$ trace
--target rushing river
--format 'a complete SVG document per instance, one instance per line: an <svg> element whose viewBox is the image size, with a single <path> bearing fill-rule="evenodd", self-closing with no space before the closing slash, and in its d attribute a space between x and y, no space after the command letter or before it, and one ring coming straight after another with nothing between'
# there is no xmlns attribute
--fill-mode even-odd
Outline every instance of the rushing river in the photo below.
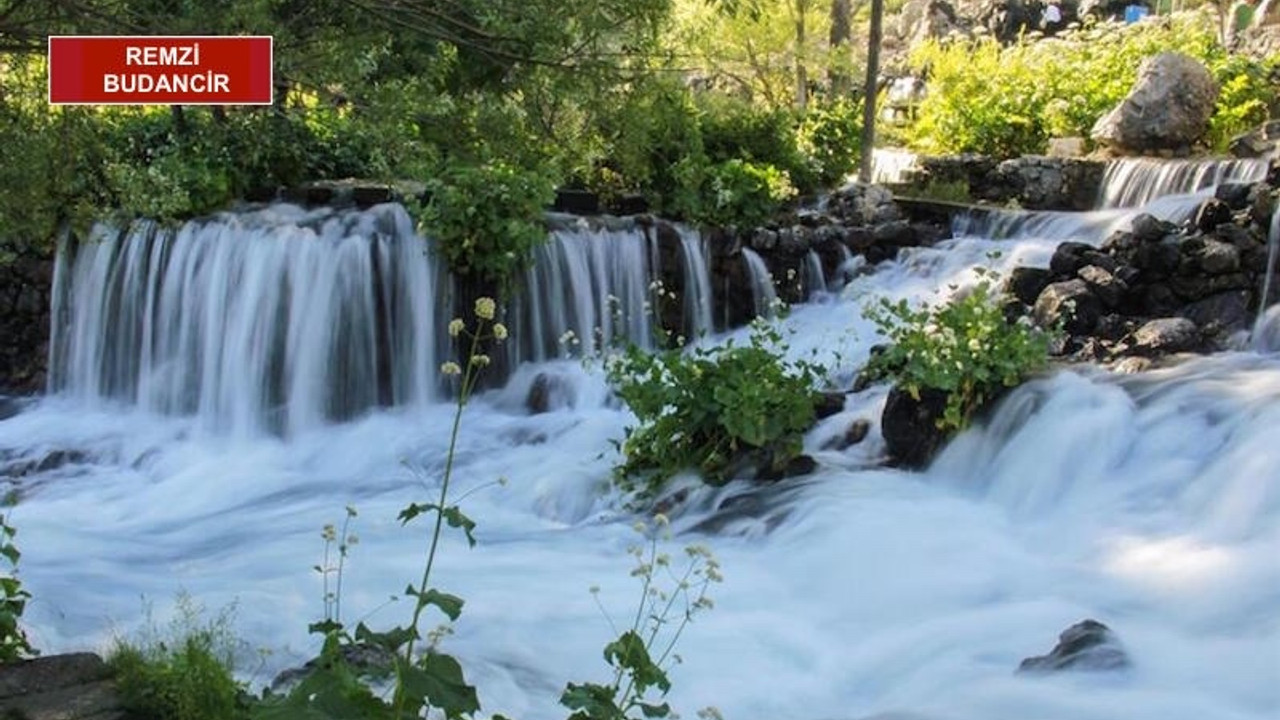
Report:
<svg viewBox="0 0 1280 720"><path fill-rule="evenodd" d="M709 545L722 564L725 582L712 588L715 609L698 617L681 640L670 700L686 717L710 704L730 720L837 719L898 712L938 720L1275 720L1280 706L1280 354L1263 344L1135 376L1084 366L1045 375L1011 394L988 423L958 437L926 473L883 469L878 431L845 452L821 449L856 417L877 421L885 387L850 395L844 412L820 423L806 440L820 467L814 475L763 489L744 483L693 491L673 513L672 551L693 542ZM406 622L412 607L397 595L421 573L428 525L396 522L401 506L435 498L453 411L427 372L449 356L439 332L449 313L428 296L395 317L419 339L394 351L404 362L385 371L392 409L343 384L378 365L377 354L342 350L343 372L306 354L358 343L368 297L340 258L363 227L403 221L399 209L381 207L290 249L298 217L280 208L289 232L238 238L271 249L219 248L167 285L142 265L161 255L157 242L94 271L90 256L60 270L74 326L54 344L62 364L60 390L0 424L0 451L9 463L70 450L66 464L22 478L22 502L11 512L23 553L20 576L34 597L25 617L34 644L45 651L108 648L114 636L135 632L149 603L162 620L182 590L213 611L235 603L234 626L246 643L241 673L258 685L315 655L319 642L305 627L322 615L321 527L358 508L343 590L343 619L383 627ZM537 720L568 714L555 703L566 681L605 680L601 647L615 635L587 588L621 625L640 595L625 548L638 537L608 482L617 440L633 417L609 396L597 367L574 359L553 359L524 340L520 367L506 387L479 395L466 410L455 465L455 496L478 523L475 548L450 533L436 570L438 585L468 601L446 648L462 660L487 712ZM936 301L974 279L974 266L1045 265L1062 233L1098 243L1126 210L1107 209L1066 220L1023 225L908 252L799 307L780 323L795 358L816 356L847 381L878 339L860 308L881 297ZM1118 635L1134 663L1122 672L1015 676L1020 659L1049 651L1061 630L1084 617L1106 622ZM129 343L155 342L144 351L121 349L123 321L110 315L131 301L155 321ZM529 416L523 399L539 372L559 378L553 411ZM272 297L290 271L345 289L313 296ZM399 283L416 293L436 275L425 259L401 258ZM633 279L606 257L598 265L611 288L633 288ZM561 334L587 311L546 321L545 336ZM200 312L203 337L175 337ZM1161 212L1183 212L1194 205L1165 198ZM150 294L110 291L111 284L148 286ZM342 331L301 321L325 313ZM646 249L619 249L642 266ZM262 355L279 344L290 350L275 360Z"/></svg>

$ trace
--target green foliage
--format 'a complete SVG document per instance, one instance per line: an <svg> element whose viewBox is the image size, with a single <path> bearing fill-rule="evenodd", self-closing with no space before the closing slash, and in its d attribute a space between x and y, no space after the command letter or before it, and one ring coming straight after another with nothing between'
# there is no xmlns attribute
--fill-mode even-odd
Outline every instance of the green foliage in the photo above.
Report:
<svg viewBox="0 0 1280 720"><path fill-rule="evenodd" d="M1216 20L1208 13L1188 13L1157 21L1121 26L1106 24L1062 34L1049 41L1025 40L1003 48L993 39L948 43L929 40L913 53L911 60L916 71L929 73L929 92L920 105L917 122L906 131L914 147L932 153L976 152L1001 157L1041 153L1049 136L1088 136L1094 123L1128 94L1143 60L1163 51L1179 51L1204 62L1222 89L1207 138L1213 150L1222 151L1230 137L1262 121L1278 94L1273 74L1280 60L1259 61L1229 54L1218 44Z"/></svg>
<svg viewBox="0 0 1280 720"><path fill-rule="evenodd" d="M816 170L818 183L822 186L832 186L840 184L859 165L861 149L862 103L838 100L833 102L809 108L803 117L797 130L797 142L800 150Z"/></svg>
<svg viewBox="0 0 1280 720"><path fill-rule="evenodd" d="M461 163L448 165L428 185L429 200L422 209L420 220L424 233L435 241L436 247L453 270L496 282L506 281L530 259L533 248L546 241L548 235L542 220L542 212L553 196L552 184L542 172L526 170L499 160L495 160L479 165Z"/></svg>
<svg viewBox="0 0 1280 720"><path fill-rule="evenodd" d="M17 530L10 524L8 515L0 514L0 554L5 560L8 570L0 574L0 665L14 662L39 654L31 645L24 631L19 624L27 602L31 597L15 574L21 554L14 540Z"/></svg>
<svg viewBox="0 0 1280 720"><path fill-rule="evenodd" d="M940 306L913 308L904 300L895 303L885 299L865 311L892 344L884 351L871 357L866 370L871 377L890 379L917 399L921 390L932 389L948 393L944 416L937 421L941 429L960 430L967 425L975 411L1005 388L1017 385L1047 363L1050 336L1026 323L1008 323L987 282L984 278L969 292Z"/></svg>
<svg viewBox="0 0 1280 720"><path fill-rule="evenodd" d="M207 623L201 621L202 610L185 595L178 598L178 614L167 632L161 633L150 627L140 642L120 640L108 658L108 664L113 670L123 706L132 714L145 720L230 720L249 717L241 685L233 677L235 643L230 628L231 610L225 610Z"/></svg>
<svg viewBox="0 0 1280 720"><path fill-rule="evenodd" d="M763 224L779 211L785 202L797 194L786 172L768 164L757 164L733 158L706 169L703 181L707 187L699 215L703 222L721 226L734 225L749 227Z"/></svg>
<svg viewBox="0 0 1280 720"><path fill-rule="evenodd" d="M638 418L639 424L629 429L620 447L625 459L614 471L618 484L626 490L640 489L642 497L655 494L667 480L681 470L696 469L713 485L730 481L731 463L739 453L756 452L769 458L774 468L780 468L801 453L803 433L811 427L819 394L814 385L824 376L821 367L802 361L790 364L783 359L785 349L777 332L762 321L754 325L749 345L735 346L732 342L713 348L697 348L685 353L675 349L651 355L633 347L606 362L609 382Z"/></svg>
<svg viewBox="0 0 1280 720"><path fill-rule="evenodd" d="M641 595L631 624L604 648L604 659L614 672L612 683L568 683L560 699L561 704L573 711L568 720L632 720L675 717L668 703L659 701L672 687L667 671L671 663L680 661L674 649L685 628L698 613L714 607L708 592L710 584L722 581L718 562L705 546L692 545L685 548L685 567L678 573L672 568L670 555L658 552L659 533L669 537L667 517L657 514L652 528L641 521L636 524L637 531L647 535L647 543L631 545L629 551L637 563L630 573L641 580ZM673 583L669 588L662 585L664 576ZM599 606L598 588L591 588ZM649 698L655 690L659 698Z"/></svg>

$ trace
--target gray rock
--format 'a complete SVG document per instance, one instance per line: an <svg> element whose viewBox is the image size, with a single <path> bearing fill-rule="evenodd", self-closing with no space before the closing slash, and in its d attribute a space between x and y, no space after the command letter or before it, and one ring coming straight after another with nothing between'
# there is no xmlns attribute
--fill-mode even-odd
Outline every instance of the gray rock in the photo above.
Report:
<svg viewBox="0 0 1280 720"><path fill-rule="evenodd" d="M1048 672L1066 670L1100 671L1121 669L1130 666L1130 659L1114 634L1106 625L1091 619L1087 619L1068 628L1060 634L1058 643L1049 654L1025 659L1021 662L1018 672Z"/></svg>
<svg viewBox="0 0 1280 720"><path fill-rule="evenodd" d="M1182 317L1152 319L1134 332L1132 348L1136 352L1149 355L1186 351L1194 349L1201 344L1201 334L1195 323Z"/></svg>
<svg viewBox="0 0 1280 720"><path fill-rule="evenodd" d="M1077 274L1079 278L1085 281L1092 292L1109 308L1115 308L1120 304L1128 290L1127 285L1110 272L1096 265L1087 265L1079 270Z"/></svg>
<svg viewBox="0 0 1280 720"><path fill-rule="evenodd" d="M109 670L100 657L90 652L51 656L0 666L0 717L30 720L117 720L125 716Z"/></svg>
<svg viewBox="0 0 1280 720"><path fill-rule="evenodd" d="M1117 149L1141 153L1154 150L1188 148L1204 136L1217 99L1219 90L1213 76L1201 62L1187 55L1173 52L1163 52L1142 62L1134 88L1119 105L1097 121L1091 133L1093 140Z"/></svg>
<svg viewBox="0 0 1280 720"><path fill-rule="evenodd" d="M1038 324L1043 327L1050 327L1062 322L1069 333L1076 334L1084 334L1092 331L1102 313L1102 305L1098 298L1093 294L1085 281L1077 279L1049 284L1037 299L1033 311L1033 316Z"/></svg>
<svg viewBox="0 0 1280 720"><path fill-rule="evenodd" d="M1230 244L1207 238L1203 246L1196 254L1200 268L1205 272L1213 275L1217 275L1235 272L1240 269L1240 254L1238 249Z"/></svg>
<svg viewBox="0 0 1280 720"><path fill-rule="evenodd" d="M1052 277L1051 271L1046 269L1023 266L1017 266L1011 271L1005 286L1005 290L1026 305L1033 305Z"/></svg>
<svg viewBox="0 0 1280 720"><path fill-rule="evenodd" d="M1252 294L1246 290L1224 292L1187 305L1178 313L1204 329L1219 333L1245 329L1253 317L1249 307Z"/></svg>

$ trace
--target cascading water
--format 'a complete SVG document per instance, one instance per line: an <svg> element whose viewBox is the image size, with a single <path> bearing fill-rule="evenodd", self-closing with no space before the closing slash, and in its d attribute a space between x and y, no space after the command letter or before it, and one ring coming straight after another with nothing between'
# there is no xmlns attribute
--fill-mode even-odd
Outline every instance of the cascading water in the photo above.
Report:
<svg viewBox="0 0 1280 720"><path fill-rule="evenodd" d="M1277 262L1280 257L1280 208L1276 208L1273 212L1269 229L1267 259L1266 269L1260 295L1258 316L1253 329L1253 345L1259 349L1275 349L1277 345L1275 334L1277 330L1267 316L1272 300L1271 293L1275 275L1278 269Z"/></svg>
<svg viewBox="0 0 1280 720"><path fill-rule="evenodd" d="M1127 158L1109 161L1100 187L1099 208L1119 208L1145 205L1163 196L1192 194L1225 183L1252 183L1265 179L1269 163L1264 159L1204 160L1165 161L1142 158Z"/></svg>
<svg viewBox="0 0 1280 720"><path fill-rule="evenodd" d="M802 281L810 298L827 293L828 288L822 266L821 260L816 251L811 250L807 252L804 262Z"/></svg>
<svg viewBox="0 0 1280 720"><path fill-rule="evenodd" d="M762 317L773 317L777 304L777 295L774 287L772 275L764 261L753 249L743 247L742 252L743 262L745 263L750 281L755 315Z"/></svg>
<svg viewBox="0 0 1280 720"><path fill-rule="evenodd" d="M194 413L211 429L255 432L269 428L288 433L332 419L346 419L378 405L424 402L434 394L437 332L436 291L439 273L401 207L385 206L361 214L281 207L187 224L175 231L142 221L121 232L99 225L86 243L59 254L53 313L51 389L82 398L114 398L162 413Z"/></svg>
<svg viewBox="0 0 1280 720"><path fill-rule="evenodd" d="M683 268L685 315L688 320L687 327L691 328L693 337L701 337L714 331L711 279L707 258L707 253L700 235L691 229L682 227L679 230Z"/></svg>
<svg viewBox="0 0 1280 720"><path fill-rule="evenodd" d="M1274 720L1280 707L1280 624L1280 446L1280 356L1235 351L1130 377L1087 366L1056 371L1011 392L989 419L960 435L924 474L883 468L876 422L887 392L883 386L848 395L844 411L822 421L805 440L820 467L809 477L763 486L742 482L693 489L670 510L675 541L707 544L719 556L727 579L712 591L717 606L684 630L667 700L684 714L711 704L732 720L908 717L929 720L1171 720ZM287 437L197 434L200 418L89 404L67 391L0 423L0 470L62 454L62 460L22 478L22 500L9 518L21 528L23 582L34 596L23 619L41 650L100 649L138 624L144 596L163 613L169 597L182 588L212 609L238 600L235 627L255 647L273 650L254 682L315 656L319 644L305 626L323 613L324 580L309 569L322 555L319 529L353 503L361 510L344 580L343 619L381 629L407 621L412 605L385 601L421 570L421 533L394 521L404 504L427 499L445 461L452 407L442 402L373 409L348 423L305 425ZM566 682L609 681L599 649L617 634L596 603L625 625L640 589L628 572L632 517L605 486L630 414L610 399L598 367L551 359L522 369L510 387L479 395L467 406L453 463L455 491L478 524L476 547L449 533L432 577L468 602L445 648L461 659L487 713L538 720L565 717L556 702ZM850 378L881 339L863 309L882 298L932 302L976 280L973 268L1048 262L1052 241L1016 236L1002 240L969 236L910 251L855 276L830 304L797 305L781 323L791 356L828 363L837 377ZM585 231L564 232L540 259L541 312L577 332L578 314L602 313L598 295L568 297L549 284L607 277L614 293L635 284L621 262L653 263L644 242L602 235L614 250L581 248ZM1049 651L1062 628L1090 616L1113 627L1133 662L1127 672L1015 675L1020 659ZM528 415L519 384L540 369L573 386L575 401ZM844 452L824 448L859 418L873 425L868 439ZM130 304L103 290L101 320L114 321ZM130 261L104 261L98 275L124 285ZM187 281L209 283L222 265L192 262ZM151 324L153 343L183 327ZM59 289L74 294L81 286L64 276ZM111 343L95 339L105 368ZM67 334L55 351L73 357ZM743 329L713 340L743 340ZM249 232L222 242L243 245Z"/></svg>

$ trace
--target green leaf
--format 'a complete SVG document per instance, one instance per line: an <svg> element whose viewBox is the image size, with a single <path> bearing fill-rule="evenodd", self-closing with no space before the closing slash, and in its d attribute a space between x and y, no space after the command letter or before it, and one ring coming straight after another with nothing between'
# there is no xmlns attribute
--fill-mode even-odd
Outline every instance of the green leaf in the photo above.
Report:
<svg viewBox="0 0 1280 720"><path fill-rule="evenodd" d="M410 664L400 657L395 660L398 681L409 697L422 699L427 704L443 711L448 718L456 718L479 711L479 704L475 688L466 683L460 665L453 657L438 653L428 653L420 658L417 664Z"/></svg>
<svg viewBox="0 0 1280 720"><path fill-rule="evenodd" d="M459 507L455 505L445 509L443 514L446 521L451 527L458 528L462 528L471 547L475 546L476 542L472 532L477 524L464 514L462 512Z"/></svg>
<svg viewBox="0 0 1280 720"><path fill-rule="evenodd" d="M458 596L438 591L434 589L429 589L419 597L419 602L423 605L435 605L452 621L456 621L460 615L465 601Z"/></svg>

